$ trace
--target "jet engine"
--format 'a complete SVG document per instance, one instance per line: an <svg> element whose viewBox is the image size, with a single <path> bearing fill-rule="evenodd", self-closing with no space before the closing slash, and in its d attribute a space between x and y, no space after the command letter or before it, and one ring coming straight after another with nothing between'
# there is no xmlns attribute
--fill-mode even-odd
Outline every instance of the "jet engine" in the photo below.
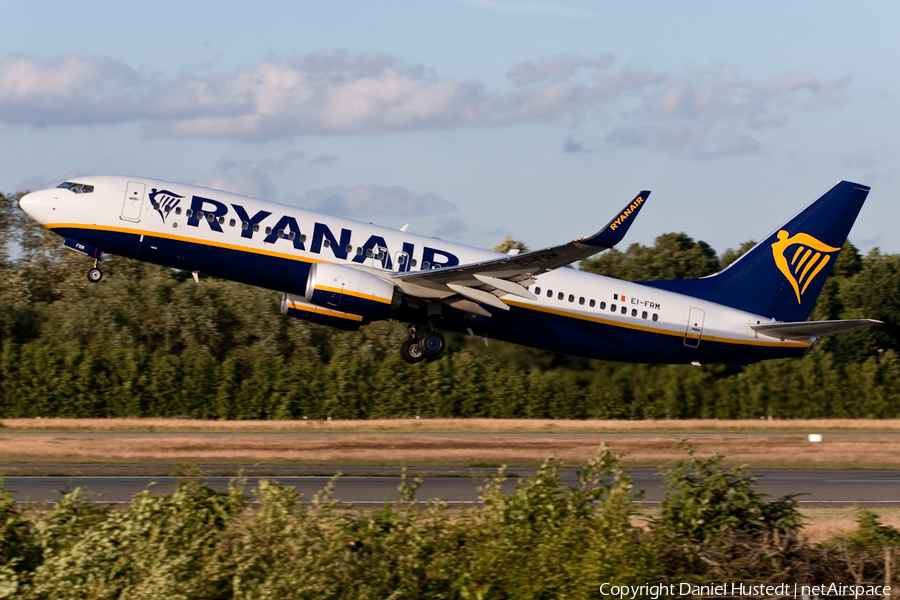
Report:
<svg viewBox="0 0 900 600"><path fill-rule="evenodd" d="M305 296L307 302L330 310L334 310L361 316L372 320L385 318L399 307L401 295L394 285L370 273L357 269L331 263L315 263L311 268Z"/></svg>
<svg viewBox="0 0 900 600"><path fill-rule="evenodd" d="M282 296L281 307L281 312L288 316L349 331L357 331L365 322L361 316L321 307L307 302L304 297L286 293Z"/></svg>

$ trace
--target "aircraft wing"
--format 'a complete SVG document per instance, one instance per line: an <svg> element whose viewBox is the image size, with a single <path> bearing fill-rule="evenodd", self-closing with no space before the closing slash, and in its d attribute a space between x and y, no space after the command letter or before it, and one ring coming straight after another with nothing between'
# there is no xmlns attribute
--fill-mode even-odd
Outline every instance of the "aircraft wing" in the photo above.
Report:
<svg viewBox="0 0 900 600"><path fill-rule="evenodd" d="M499 300L499 296L509 294L530 299L536 297L525 288L532 284L536 276L586 258L614 246L622 240L649 195L650 191L642 191L597 233L565 244L541 250L474 263L425 271L393 274L392 281L406 293L420 297L445 299L453 295L459 295L471 301L464 303L459 301L455 307L466 312L490 315L483 310L471 309L472 303L485 304L507 311L508 306Z"/></svg>
<svg viewBox="0 0 900 600"><path fill-rule="evenodd" d="M853 319L847 320L812 321L759 324L749 326L754 330L761 334L769 337L795 339L813 337L819 337L866 327L883 323L884 322L872 319Z"/></svg>

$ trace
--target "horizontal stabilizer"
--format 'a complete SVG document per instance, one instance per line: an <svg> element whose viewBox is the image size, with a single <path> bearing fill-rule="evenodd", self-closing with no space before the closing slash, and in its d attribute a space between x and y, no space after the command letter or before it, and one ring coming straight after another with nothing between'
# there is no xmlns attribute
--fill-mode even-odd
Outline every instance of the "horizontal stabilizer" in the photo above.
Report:
<svg viewBox="0 0 900 600"><path fill-rule="evenodd" d="M772 323L753 325L749 326L754 330L763 335L776 338L782 338L795 339L813 337L820 337L875 325L882 324L882 322L874 319L853 319L847 320L811 321L780 323Z"/></svg>

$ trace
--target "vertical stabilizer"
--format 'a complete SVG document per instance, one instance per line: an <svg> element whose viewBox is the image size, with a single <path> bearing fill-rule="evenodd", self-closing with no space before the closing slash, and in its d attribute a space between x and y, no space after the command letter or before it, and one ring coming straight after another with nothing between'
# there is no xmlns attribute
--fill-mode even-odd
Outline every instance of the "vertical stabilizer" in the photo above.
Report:
<svg viewBox="0 0 900 600"><path fill-rule="evenodd" d="M703 279L641 282L646 285L697 297L786 322L803 321L808 318L854 222L869 192L869 187L845 181L841 181L721 272Z"/></svg>

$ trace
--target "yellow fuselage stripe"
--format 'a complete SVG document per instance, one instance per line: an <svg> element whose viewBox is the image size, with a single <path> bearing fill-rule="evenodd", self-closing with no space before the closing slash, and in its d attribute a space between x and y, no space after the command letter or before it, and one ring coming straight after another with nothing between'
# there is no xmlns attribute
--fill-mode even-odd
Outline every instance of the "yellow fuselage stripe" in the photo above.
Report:
<svg viewBox="0 0 900 600"><path fill-rule="evenodd" d="M219 242L158 232L107 226L70 223L45 224L48 229L69 228L108 231L156 237L234 250L310 263L329 262L324 260ZM526 304L513 300L501 299L507 304L530 310L617 327L679 337L683 337L683 333L669 330L622 322L545 307ZM811 343L801 342L788 342L734 339L711 336L702 336L705 340L732 344L780 347L809 347ZM345 293L385 303L391 303L379 298L349 292ZM338 292L342 291L334 288L318 288ZM307 310L297 306L291 305L299 310ZM343 318L351 317L334 314Z"/></svg>
<svg viewBox="0 0 900 600"><path fill-rule="evenodd" d="M540 306L529 305L514 300L502 299L506 304L537 311L611 326L677 337L684 337L684 333L670 330L623 322ZM789 347L807 347L812 344L801 342L787 342L752 340L745 340L704 335L700 338L705 340L732 344Z"/></svg>
<svg viewBox="0 0 900 600"><path fill-rule="evenodd" d="M68 228L107 231L155 237L222 248L239 251L310 263L327 262L323 260L291 254L221 242L152 231L95 225L88 226L80 224L59 223L46 225L49 229Z"/></svg>

